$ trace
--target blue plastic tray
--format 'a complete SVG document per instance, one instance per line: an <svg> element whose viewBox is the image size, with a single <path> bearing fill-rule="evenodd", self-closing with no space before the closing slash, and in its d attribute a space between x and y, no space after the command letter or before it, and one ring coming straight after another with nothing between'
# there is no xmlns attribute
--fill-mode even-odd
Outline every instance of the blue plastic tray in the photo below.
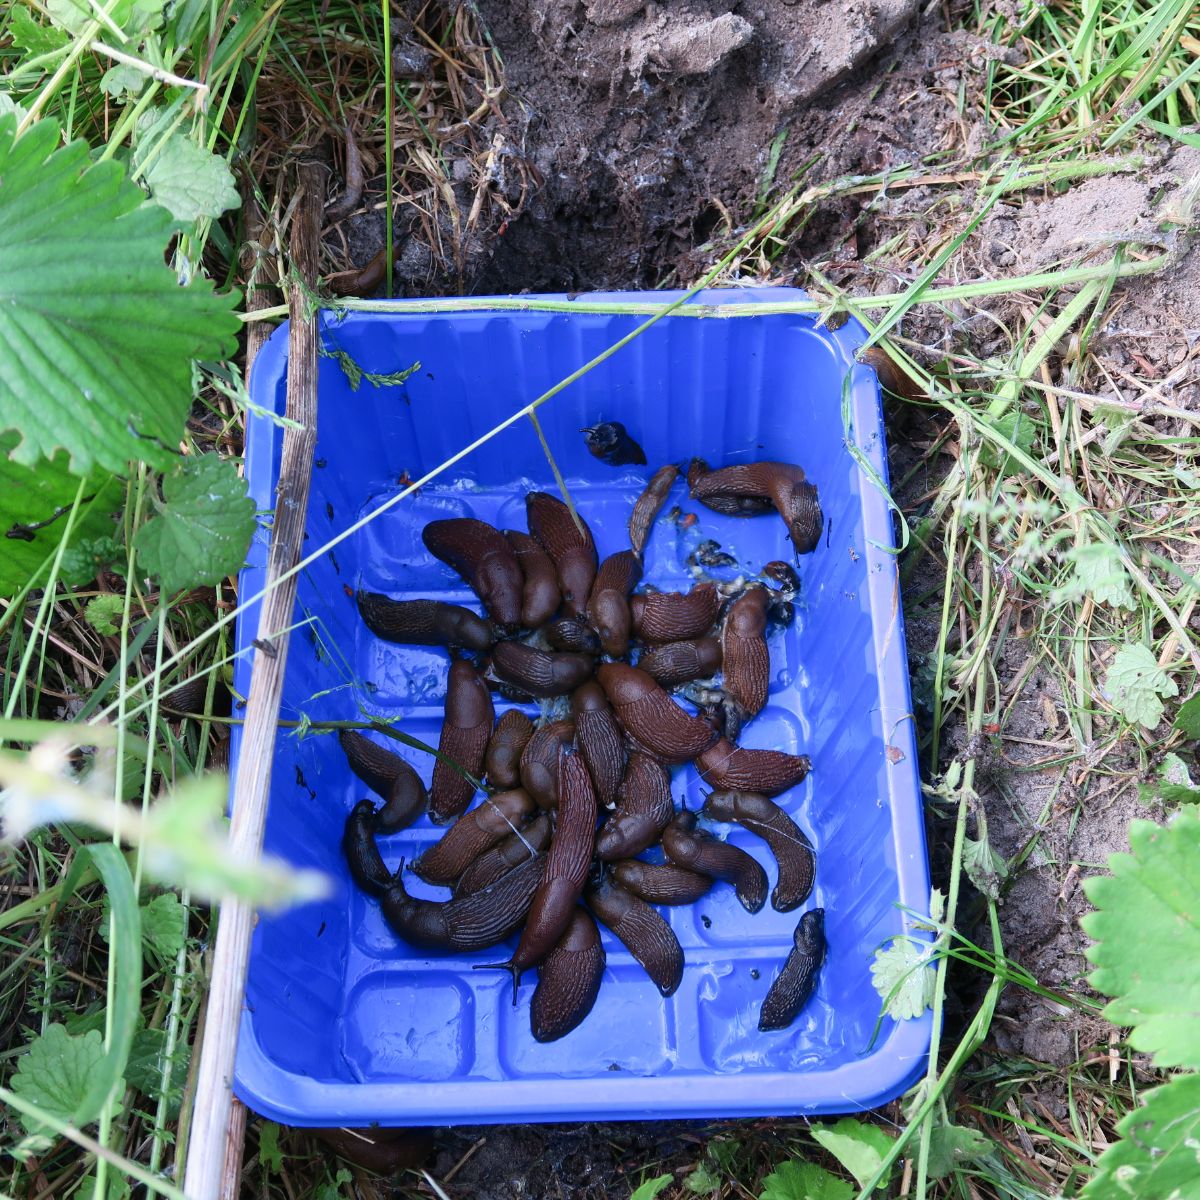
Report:
<svg viewBox="0 0 1200 1200"><path fill-rule="evenodd" d="M929 890L891 521L883 496L848 450L847 439L886 478L879 395L874 373L852 359L865 331L852 320L833 333L798 315L720 317L720 305L796 299L797 291L758 289L703 294L717 314L669 316L540 409L544 431L603 556L627 545L627 514L653 468L699 455L715 466L763 458L798 461L818 485L829 533L799 565L803 589L794 626L771 640L773 677L768 708L744 730L743 744L809 753L812 774L783 799L818 850L814 905L824 906L830 951L816 996L788 1031L758 1033L758 1007L788 950L799 913L747 915L725 883L695 906L664 910L686 952L684 983L667 1001L606 930L608 964L595 1010L577 1030L550 1046L535 1043L528 1028L532 971L514 1009L507 975L470 969L506 954L431 956L395 940L375 903L351 885L338 848L344 818L366 789L350 775L335 737L282 732L276 744L266 849L335 879L330 899L260 920L254 937L236 1073L236 1092L254 1111L293 1125L423 1124L842 1112L877 1105L900 1093L924 1066L930 1020L885 1023L872 1044L880 1004L868 974L874 950L927 909ZM642 316L498 310L325 315L318 434L306 549L314 549L470 443L635 327ZM453 573L426 553L419 535L429 519L471 514L502 527L523 528L525 491L556 488L531 424L523 419L341 544L301 575L282 716L319 722L370 713L403 718L403 729L436 745L448 662L444 652L377 641L357 618L354 588L479 605ZM680 482L653 531L645 580L667 589L691 585L686 557L700 539L714 537L750 571L789 552L781 520L724 518L688 500ZM273 508L282 430L265 415L249 421L246 473L259 508ZM646 449L648 468L609 468L588 455L579 428L603 419L622 419ZM262 349L251 382L252 399L268 414L284 410L287 328ZM441 832L425 823L381 842L389 866L413 857ZM421 363L402 386L351 385L337 353L381 375ZM263 587L266 536L257 539L240 584L247 598ZM705 790L691 768L675 770L674 795L696 808ZM774 865L763 843L737 829L715 829L759 858L774 881ZM667 302L679 293L584 296L579 302ZM247 651L258 620L254 609L238 625L238 650ZM688 531L665 518L674 502L700 517ZM248 693L250 657L238 658L236 688ZM428 781L430 758L414 751L406 756Z"/></svg>

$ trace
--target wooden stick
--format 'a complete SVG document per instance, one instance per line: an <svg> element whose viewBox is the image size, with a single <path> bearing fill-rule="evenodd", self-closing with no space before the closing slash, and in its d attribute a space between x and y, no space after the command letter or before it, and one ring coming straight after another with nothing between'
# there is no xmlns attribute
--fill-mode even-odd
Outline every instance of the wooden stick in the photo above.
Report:
<svg viewBox="0 0 1200 1200"><path fill-rule="evenodd" d="M326 179L324 167L316 160L302 162L298 171L298 199L291 232L291 255L295 277L288 291L291 318L287 380L287 415L299 425L285 429L276 507L267 566L267 590L261 608L240 760L234 795L230 836L230 856L244 861L261 853L274 747L296 590L296 576L277 582L300 560L316 437L317 327L308 299L315 282L319 229ZM220 908L184 1187L190 1200L218 1200L226 1156L232 1098L232 1081L254 915L252 907L240 900L227 900Z"/></svg>

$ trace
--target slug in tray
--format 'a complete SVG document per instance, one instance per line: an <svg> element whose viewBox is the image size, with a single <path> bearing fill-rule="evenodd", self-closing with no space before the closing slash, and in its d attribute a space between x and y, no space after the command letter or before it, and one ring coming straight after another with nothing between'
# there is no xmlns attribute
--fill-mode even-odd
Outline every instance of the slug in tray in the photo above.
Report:
<svg viewBox="0 0 1200 1200"><path fill-rule="evenodd" d="M428 523L423 529L422 540L430 552L457 572L479 596L492 619L506 631L515 630L520 624L524 579L519 563L509 543L501 533L485 522L470 518L451 518Z"/></svg>
<svg viewBox="0 0 1200 1200"><path fill-rule="evenodd" d="M476 779L481 775L487 745L493 728L494 710L488 689L473 666L464 659L451 663L448 679L444 719L438 747L440 753L450 758ZM439 758L434 765L430 795L431 814L436 822L445 823L462 813L467 807L475 791L474 785Z"/></svg>
<svg viewBox="0 0 1200 1200"><path fill-rule="evenodd" d="M528 534L518 531L507 530L503 532L518 561L524 578L521 612L521 624L528 629L538 628L553 617L561 602L556 570L552 561L535 539Z"/></svg>
<svg viewBox="0 0 1200 1200"><path fill-rule="evenodd" d="M633 595L629 602L634 632L640 640L650 643L661 643L692 639L706 634L715 622L721 603L719 592L713 583L703 583L693 587L689 593L650 593Z"/></svg>
<svg viewBox="0 0 1200 1200"><path fill-rule="evenodd" d="M549 844L551 833L551 819L549 813L541 812L531 822L493 846L472 861L454 885L454 896L466 896L487 887L527 859L546 849Z"/></svg>
<svg viewBox="0 0 1200 1200"><path fill-rule="evenodd" d="M546 867L546 856L539 855L526 861L483 890L444 902L414 898L407 893L398 871L382 899L381 908L389 927L404 941L421 948L469 952L496 945L516 931L524 922Z"/></svg>
<svg viewBox="0 0 1200 1200"><path fill-rule="evenodd" d="M728 791L710 793L701 812L716 821L736 823L765 840L777 861L779 872L778 882L771 895L772 907L781 912L791 911L799 907L809 895L813 886L815 867L811 844L803 832L779 806L761 794Z"/></svg>
<svg viewBox="0 0 1200 1200"><path fill-rule="evenodd" d="M626 757L625 745L620 726L615 717L602 688L594 682L589 681L573 692L571 704L576 732L576 740L592 778L599 803L610 808L615 801L625 767Z"/></svg>
<svg viewBox="0 0 1200 1200"><path fill-rule="evenodd" d="M510 709L500 717L490 738L485 756L485 770L487 780L490 786L507 790L520 786L520 758L534 731L532 722L526 714L517 709Z"/></svg>
<svg viewBox="0 0 1200 1200"><path fill-rule="evenodd" d="M554 649L559 651L574 652L596 656L601 653L600 637L591 626L574 617L557 619L542 628L547 640Z"/></svg>
<svg viewBox="0 0 1200 1200"><path fill-rule="evenodd" d="M711 471L700 460L694 460L687 475L692 497L716 511L739 516L758 515L773 506L784 521L797 554L810 553L818 543L823 525L816 487L806 479L804 471L796 465L776 462L741 464Z"/></svg>
<svg viewBox="0 0 1200 1200"><path fill-rule="evenodd" d="M535 803L525 790L515 789L487 797L475 808L459 817L436 844L424 852L413 864L413 872L428 884L448 885L458 878L477 857L519 828L522 822L535 811Z"/></svg>
<svg viewBox="0 0 1200 1200"><path fill-rule="evenodd" d="M492 653L492 663L496 674L534 697L545 698L567 694L590 678L593 668L593 660L584 655L571 653L550 653L519 642L507 641L497 644Z"/></svg>
<svg viewBox="0 0 1200 1200"><path fill-rule="evenodd" d="M752 792L774 797L803 781L811 768L811 763L807 755L792 755L781 751L740 748L722 737L696 757L695 765L703 780L716 790Z"/></svg>
<svg viewBox="0 0 1200 1200"><path fill-rule="evenodd" d="M520 765L521 783L542 809L549 810L557 807L559 788L560 750L573 742L575 735L575 724L569 720L552 722L536 730L523 752Z"/></svg>
<svg viewBox="0 0 1200 1200"><path fill-rule="evenodd" d="M518 946L509 961L487 965L509 970L513 979L513 1004L517 1003L517 988L524 971L542 961L558 942L571 920L584 885L591 862L597 810L596 801L589 774L581 755L569 748L563 748L560 765L560 791L557 822L546 860L546 871L533 900Z"/></svg>
<svg viewBox="0 0 1200 1200"><path fill-rule="evenodd" d="M765 871L753 857L736 847L719 841L696 829L696 813L685 810L678 814L662 833L663 848L670 860L677 865L733 883L739 901L751 914L760 911L766 900L768 883Z"/></svg>
<svg viewBox="0 0 1200 1200"><path fill-rule="evenodd" d="M391 884L391 875L384 863L375 840L375 807L368 798L357 803L348 815L345 825L342 846L354 882L369 895L380 898Z"/></svg>
<svg viewBox="0 0 1200 1200"><path fill-rule="evenodd" d="M663 766L650 755L635 750L630 756L620 787L618 806L596 835L595 856L603 862L631 858L655 844L675 813L670 787L670 776Z"/></svg>
<svg viewBox="0 0 1200 1200"><path fill-rule="evenodd" d="M605 953L594 921L584 909L575 906L565 931L541 963L538 972L538 983L533 996L530 1010L531 1032L538 1042L551 1042L564 1036L578 1026L590 1012L597 996L606 961Z"/></svg>
<svg viewBox="0 0 1200 1200"><path fill-rule="evenodd" d="M664 688L672 688L694 680L713 676L722 666L722 644L711 636L692 640L666 643L656 646L642 654L638 661L638 668L646 672Z"/></svg>
<svg viewBox="0 0 1200 1200"><path fill-rule="evenodd" d="M726 613L721 634L721 648L725 690L741 710L743 718L757 715L766 704L770 672L769 654L765 634L769 598L765 587L752 587L730 605Z"/></svg>
<svg viewBox="0 0 1200 1200"><path fill-rule="evenodd" d="M587 603L587 614L592 627L597 631L603 653L618 659L628 654L631 625L629 595L641 580L642 572L641 561L633 551L625 550L609 556L600 566Z"/></svg>
<svg viewBox="0 0 1200 1200"><path fill-rule="evenodd" d="M554 562L565 607L569 615L584 617L587 602L597 570L598 558L592 534L580 515L577 520L565 503L544 492L534 491L526 495L527 518L530 532Z"/></svg>
<svg viewBox="0 0 1200 1200"><path fill-rule="evenodd" d="M714 877L685 869L670 863L649 863L636 859L617 861L612 867L613 877L622 887L652 904L665 905L686 905L694 902L708 893L714 884Z"/></svg>
<svg viewBox="0 0 1200 1200"><path fill-rule="evenodd" d="M817 987L820 971L826 957L827 947L824 931L824 909L817 908L803 914L794 932L794 944L780 973L773 982L762 1004L758 1026L760 1031L780 1030L789 1026L811 997Z"/></svg>
<svg viewBox="0 0 1200 1200"><path fill-rule="evenodd" d="M682 949L677 938L669 925L650 905L611 880L606 871L601 870L584 891L585 901L593 913L625 946L665 997L674 994L681 981L684 962Z"/></svg>
<svg viewBox="0 0 1200 1200"><path fill-rule="evenodd" d="M426 599L399 601L377 593L358 592L357 597L358 608L364 622L373 634L387 641L404 644L435 645L486 652L495 640L493 630L489 623L465 607Z"/></svg>
<svg viewBox="0 0 1200 1200"><path fill-rule="evenodd" d="M618 719L629 734L664 763L681 764L694 758L716 741L717 733L701 718L692 716L679 707L653 679L643 671L618 663L606 663L597 668L596 676L612 704Z"/></svg>
<svg viewBox="0 0 1200 1200"><path fill-rule="evenodd" d="M747 517L769 514L774 506L770 496L756 487L751 487L743 481L740 488L734 488L734 481L728 477L712 478L718 475L702 459L692 459L688 466L686 478L690 494L714 511L730 516ZM727 481L732 490L723 491L721 485Z"/></svg>
<svg viewBox="0 0 1200 1200"><path fill-rule="evenodd" d="M375 828L378 833L391 834L407 827L424 812L428 804L428 792L415 769L398 755L384 749L357 731L344 730L339 733L339 742L353 772L370 787L384 798L385 804L375 816Z"/></svg>
<svg viewBox="0 0 1200 1200"><path fill-rule="evenodd" d="M612 421L581 429L589 452L596 458L610 466L645 465L647 460L643 449L631 436L622 422Z"/></svg>
<svg viewBox="0 0 1200 1200"><path fill-rule="evenodd" d="M662 507L678 475L678 467L667 465L656 471L634 505L629 522L629 532L632 549L639 558L643 557L646 544L649 538L653 523Z"/></svg>

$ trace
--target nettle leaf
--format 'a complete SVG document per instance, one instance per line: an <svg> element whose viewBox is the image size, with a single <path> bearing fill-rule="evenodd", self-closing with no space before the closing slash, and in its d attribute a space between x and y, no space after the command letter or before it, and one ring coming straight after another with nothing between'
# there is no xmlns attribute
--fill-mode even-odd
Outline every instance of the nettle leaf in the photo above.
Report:
<svg viewBox="0 0 1200 1200"><path fill-rule="evenodd" d="M163 498L158 514L137 531L135 543L141 565L148 572L157 576L166 592L202 585L213 585L240 569L255 529L255 506L246 494L246 482L237 475L234 465L211 453L184 462L163 480Z"/></svg>
<svg viewBox="0 0 1200 1200"><path fill-rule="evenodd" d="M993 900L999 899L1001 886L1008 873L1007 863L1003 857L995 852L986 838L977 840L965 838L963 850L963 866L971 882L980 893Z"/></svg>
<svg viewBox="0 0 1200 1200"><path fill-rule="evenodd" d="M134 458L167 468L172 464L192 397L192 360L228 356L235 349L237 295L216 295L206 280L181 287L162 257L174 227L169 213L146 200L117 162L90 163L88 146L82 140L60 147L58 124L39 120L17 139L15 117L0 116L0 370L0 431L15 430L22 436L11 457L29 467L61 448L69 453L71 471L84 476L97 467L121 473Z"/></svg>
<svg viewBox="0 0 1200 1200"><path fill-rule="evenodd" d="M876 950L871 969L873 986L885 1003L885 1013L897 1019L907 1019L919 1017L932 1002L935 988L935 976L930 967L930 945L905 937L897 937L889 948Z"/></svg>
<svg viewBox="0 0 1200 1200"><path fill-rule="evenodd" d="M935 1125L931 1131L928 1161L930 1177L937 1179L945 1178L958 1168L974 1162L992 1151L993 1147L992 1141L975 1129L949 1125Z"/></svg>
<svg viewBox="0 0 1200 1200"><path fill-rule="evenodd" d="M1140 724L1148 729L1154 729L1163 716L1164 708L1161 698L1178 694L1178 686L1159 666L1151 650L1143 644L1121 646L1116 653L1107 673L1104 685L1104 694L1127 721Z"/></svg>
<svg viewBox="0 0 1200 1200"><path fill-rule="evenodd" d="M851 1185L818 1165L805 1162L788 1161L781 1164L763 1180L763 1188L758 1200L850 1200L855 1191Z"/></svg>
<svg viewBox="0 0 1200 1200"><path fill-rule="evenodd" d="M1081 1193L1085 1200L1173 1200L1193 1195L1200 1170L1197 1148L1200 1143L1200 1074L1183 1074L1144 1095L1144 1104L1125 1115L1117 1125L1121 1140L1108 1147L1097 1162L1096 1171Z"/></svg>
<svg viewBox="0 0 1200 1200"><path fill-rule="evenodd" d="M1110 875L1087 879L1084 891L1097 910L1081 919L1084 931L1097 942L1086 952L1095 969L1088 978L1092 986L1112 998L1103 1015L1115 1025L1133 1027L1129 1040L1133 1047L1153 1054L1157 1067L1200 1066L1200 1020L1197 1015L1200 986L1200 879L1200 812L1185 808L1166 828L1142 819L1130 823L1130 854L1116 853L1109 860Z"/></svg>
<svg viewBox="0 0 1200 1200"><path fill-rule="evenodd" d="M812 1136L826 1150L835 1157L842 1166L852 1174L861 1188L876 1174L893 1144L893 1138L880 1127L846 1116L832 1125L817 1125L812 1128ZM885 1176L875 1185L881 1189L888 1183Z"/></svg>
<svg viewBox="0 0 1200 1200"><path fill-rule="evenodd" d="M51 1024L45 1032L33 1041L18 1061L18 1066L10 1085L13 1091L51 1116L83 1126L98 1118L99 1110L87 1111L81 1109L88 1096L93 1077L101 1068L105 1057L103 1037L95 1030L73 1037L62 1024ZM21 1122L30 1133L46 1132L49 1128L32 1118L21 1115Z"/></svg>
<svg viewBox="0 0 1200 1200"><path fill-rule="evenodd" d="M149 190L153 201L166 209L177 219L189 224L203 217L215 217L240 204L240 197L227 163L180 132L171 132L164 137L145 136L135 149L133 163Z"/></svg>
<svg viewBox="0 0 1200 1200"><path fill-rule="evenodd" d="M89 601L85 609L85 618L88 624L100 634L108 636L116 634L119 630L121 617L124 610L124 597L110 593L98 596Z"/></svg>
<svg viewBox="0 0 1200 1200"><path fill-rule="evenodd" d="M1102 543L1092 543L1074 547L1069 554L1074 566L1074 582L1081 593L1090 595L1096 602L1119 608L1134 609L1135 601L1128 574L1115 547Z"/></svg>
<svg viewBox="0 0 1200 1200"><path fill-rule="evenodd" d="M1173 728L1181 732L1191 740L1200 740L1200 694L1190 698L1179 707L1173 723Z"/></svg>

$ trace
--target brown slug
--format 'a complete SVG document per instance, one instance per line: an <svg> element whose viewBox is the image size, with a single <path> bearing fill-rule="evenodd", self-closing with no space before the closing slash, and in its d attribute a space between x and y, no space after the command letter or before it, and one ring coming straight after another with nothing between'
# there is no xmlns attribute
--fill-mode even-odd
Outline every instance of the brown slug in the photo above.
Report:
<svg viewBox="0 0 1200 1200"><path fill-rule="evenodd" d="M718 475L704 460L693 458L689 464L687 474L689 494L714 511L727 515L742 517L751 517L770 513L774 506L770 496L765 492L743 489L726 492L720 489L721 479L713 481L712 477Z"/></svg>
<svg viewBox="0 0 1200 1200"><path fill-rule="evenodd" d="M597 996L606 962L606 958L595 922L584 909L575 906L565 930L539 966L538 981L530 1006L531 1033L538 1042L545 1043L561 1038L578 1026L590 1012Z"/></svg>
<svg viewBox="0 0 1200 1200"><path fill-rule="evenodd" d="M505 630L515 630L520 624L524 580L520 566L510 545L501 533L485 522L470 518L453 518L429 522L422 531L422 540L429 551L456 571L481 599L490 617Z"/></svg>
<svg viewBox="0 0 1200 1200"><path fill-rule="evenodd" d="M816 990L820 971L826 957L827 947L824 931L824 910L818 907L803 914L794 933L794 944L780 973L772 983L761 1007L758 1027L760 1031L780 1030L789 1026Z"/></svg>
<svg viewBox="0 0 1200 1200"><path fill-rule="evenodd" d="M381 747L357 731L343 730L339 733L339 742L355 775L384 798L384 805L375 816L375 828L378 833L391 834L409 826L424 812L428 804L428 795L425 785L413 767L398 755Z"/></svg>
<svg viewBox="0 0 1200 1200"><path fill-rule="evenodd" d="M492 653L492 664L497 675L535 697L544 698L562 695L574 689L591 677L594 660L584 655L569 653L550 653L516 641L505 641L496 645Z"/></svg>
<svg viewBox="0 0 1200 1200"><path fill-rule="evenodd" d="M610 555L599 567L587 604L588 619L598 634L603 652L616 659L628 654L631 624L628 596L641 580L642 572L641 561L633 551L627 550Z"/></svg>
<svg viewBox="0 0 1200 1200"><path fill-rule="evenodd" d="M692 496L714 510L735 515L755 515L766 510L760 506L764 501L773 505L788 527L788 534L798 554L810 552L817 544L824 524L815 486L806 479L804 471L797 465L777 462L759 462L732 466L713 471L689 471L689 485Z"/></svg>
<svg viewBox="0 0 1200 1200"><path fill-rule="evenodd" d="M653 523L662 507L678 475L678 468L673 465L666 465L655 472L633 507L629 522L629 533L632 549L639 558L643 557Z"/></svg>
<svg viewBox="0 0 1200 1200"><path fill-rule="evenodd" d="M770 672L770 661L766 638L767 609L769 597L764 587L752 587L730 605L726 613L721 632L721 649L725 691L740 708L744 718L756 715L766 704Z"/></svg>
<svg viewBox="0 0 1200 1200"><path fill-rule="evenodd" d="M621 663L606 663L597 668L596 675L625 730L643 746L663 762L669 764L681 764L696 757L716 740L717 734L703 719L688 714L645 672Z"/></svg>
<svg viewBox="0 0 1200 1200"><path fill-rule="evenodd" d="M718 821L736 823L766 841L778 865L778 881L771 895L772 907L781 912L791 911L799 907L809 895L813 886L815 866L811 844L799 826L775 803L761 794L725 791L710 793L702 810L704 815Z"/></svg>
<svg viewBox="0 0 1200 1200"><path fill-rule="evenodd" d="M534 731L531 719L519 709L510 709L500 717L490 737L485 755L485 773L488 784L494 788L511 789L520 786L520 758Z"/></svg>
<svg viewBox="0 0 1200 1200"><path fill-rule="evenodd" d="M451 663L448 679L444 720L439 740L439 752L455 762L477 780L482 773L484 757L493 726L494 710L488 689L474 667L464 659ZM430 811L435 822L446 823L466 810L476 787L439 757L434 766L430 794Z"/></svg>
<svg viewBox="0 0 1200 1200"><path fill-rule="evenodd" d="M515 789L487 797L476 807L458 818L435 844L423 853L412 865L413 872L428 884L449 885L463 873L473 860L497 843L517 830L525 819L535 811L534 801L524 790Z"/></svg>
<svg viewBox="0 0 1200 1200"><path fill-rule="evenodd" d="M585 901L593 913L625 946L651 979L664 997L672 995L681 983L684 962L682 949L676 936L668 924L649 904L610 879L607 871L600 871L597 878L591 879L584 893Z"/></svg>
<svg viewBox="0 0 1200 1200"><path fill-rule="evenodd" d="M368 629L378 637L396 643L445 646L480 651L486 651L494 642L494 633L489 623L465 607L426 599L399 601L377 593L358 592L357 598L358 609Z"/></svg>
<svg viewBox="0 0 1200 1200"><path fill-rule="evenodd" d="M704 637L699 639L659 644L642 654L638 661L637 667L653 677L663 688L672 688L697 679L710 677L722 668L722 644L712 637Z"/></svg>
<svg viewBox="0 0 1200 1200"><path fill-rule="evenodd" d="M592 680L577 689L572 696L571 705L576 731L576 741L591 775L599 803L610 808L615 801L625 767L626 756L625 745L620 726L613 713L603 689Z"/></svg>
<svg viewBox="0 0 1200 1200"><path fill-rule="evenodd" d="M635 750L630 756L618 794L618 805L596 835L595 856L603 862L630 858L655 844L675 813L670 787L670 776L664 767L652 756Z"/></svg>
<svg viewBox="0 0 1200 1200"><path fill-rule="evenodd" d="M582 653L598 657L601 651L600 638L596 631L589 625L574 617L566 617L552 622L543 627L543 631L549 643L555 650Z"/></svg>
<svg viewBox="0 0 1200 1200"><path fill-rule="evenodd" d="M685 809L676 816L662 833L663 850L674 864L732 883L739 901L748 912L756 913L762 909L767 897L768 881L762 866L751 856L737 847L720 841L697 829L697 814Z"/></svg>
<svg viewBox="0 0 1200 1200"><path fill-rule="evenodd" d="M693 587L689 593L654 593L633 595L629 602L634 632L643 642L660 643L684 640L699 637L707 633L715 621L721 604L721 598L714 583L703 583Z"/></svg>
<svg viewBox="0 0 1200 1200"><path fill-rule="evenodd" d="M468 952L496 945L517 930L524 921L546 868L546 856L540 854L527 860L489 886L475 893L442 902L415 898L406 893L400 871L395 875L381 902L382 913L390 928L403 940L417 947Z"/></svg>
<svg viewBox="0 0 1200 1200"><path fill-rule="evenodd" d="M773 798L804 780L812 766L807 755L795 755L773 750L747 749L735 746L724 737L696 757L696 768L705 782L718 791L756 792Z"/></svg>
<svg viewBox="0 0 1200 1200"><path fill-rule="evenodd" d="M520 566L524 580L522 593L521 624L527 629L536 629L553 617L561 602L557 576L554 563L534 538L525 532L506 530L503 535L512 549Z"/></svg>
<svg viewBox="0 0 1200 1200"><path fill-rule="evenodd" d="M686 905L694 902L710 892L714 882L713 877L688 870L670 863L649 863L636 859L616 861L612 867L613 877L621 886L651 904L666 905Z"/></svg>
<svg viewBox="0 0 1200 1200"><path fill-rule="evenodd" d="M486 887L529 858L546 849L550 841L552 826L550 814L540 811L533 821L512 833L471 862L454 885L454 895L469 895Z"/></svg>
<svg viewBox="0 0 1200 1200"><path fill-rule="evenodd" d="M355 804L345 823L342 846L352 879L367 894L376 897L381 897L391 884L391 875L384 863L375 840L375 807L369 799L364 799Z"/></svg>
<svg viewBox="0 0 1200 1200"><path fill-rule="evenodd" d="M549 723L535 730L522 755L520 765L521 785L544 811L557 807L559 791L560 749L574 742L575 728L573 721L565 720Z"/></svg>
<svg viewBox="0 0 1200 1200"><path fill-rule="evenodd" d="M566 504L544 492L536 491L526 494L527 518L530 532L554 562L564 605L568 614L581 617L585 614L587 601L596 574L598 559L592 535L583 519L573 514Z"/></svg>

